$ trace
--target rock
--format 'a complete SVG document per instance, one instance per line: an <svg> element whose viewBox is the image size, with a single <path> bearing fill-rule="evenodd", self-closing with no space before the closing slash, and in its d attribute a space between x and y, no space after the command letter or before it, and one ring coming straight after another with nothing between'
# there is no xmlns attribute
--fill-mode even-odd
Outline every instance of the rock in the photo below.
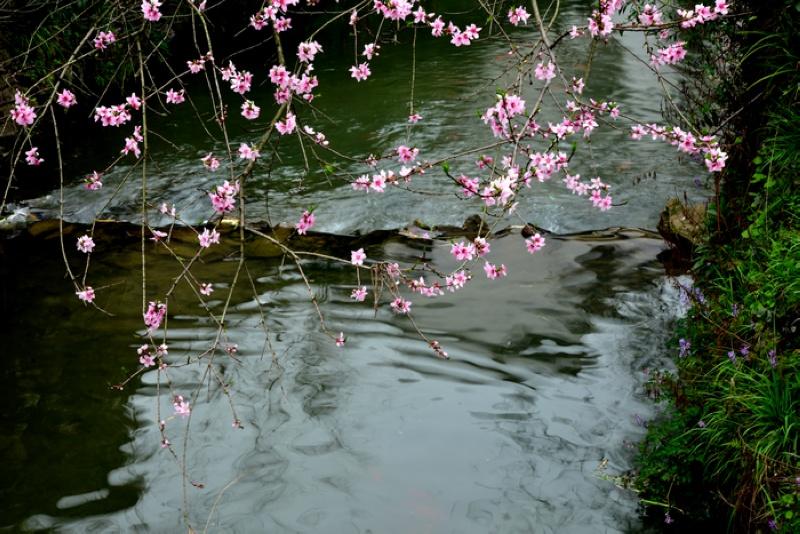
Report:
<svg viewBox="0 0 800 534"><path fill-rule="evenodd" d="M679 248L689 251L696 245L701 243L705 235L705 223L707 208L705 204L686 205L676 198L670 198L661 214L657 229L665 240Z"/></svg>

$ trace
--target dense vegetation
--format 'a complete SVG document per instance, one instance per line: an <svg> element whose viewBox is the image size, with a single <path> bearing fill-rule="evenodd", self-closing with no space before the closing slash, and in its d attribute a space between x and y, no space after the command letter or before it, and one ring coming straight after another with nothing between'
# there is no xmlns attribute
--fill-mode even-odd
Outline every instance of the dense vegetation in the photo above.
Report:
<svg viewBox="0 0 800 534"><path fill-rule="evenodd" d="M748 2L737 7L747 15L697 32L694 46L706 52L693 66L692 83L687 86L686 114L701 124L717 124L720 116L736 114L724 127L732 159L716 186L717 195L709 205L706 238L694 251L692 269L695 286L682 289L692 308L679 324L674 341L678 372L660 385L668 408L663 419L650 425L648 436L641 446L639 480L643 501L668 523L705 522L714 530L800 532L800 263L800 109L798 105L800 86L798 35L800 28L800 4L790 0L779 2Z"/></svg>

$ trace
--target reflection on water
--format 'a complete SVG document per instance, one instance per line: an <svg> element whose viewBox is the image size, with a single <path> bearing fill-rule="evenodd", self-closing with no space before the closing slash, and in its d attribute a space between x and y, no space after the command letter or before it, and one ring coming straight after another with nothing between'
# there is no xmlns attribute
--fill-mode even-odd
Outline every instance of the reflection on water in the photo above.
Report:
<svg viewBox="0 0 800 534"><path fill-rule="evenodd" d="M655 258L660 241L628 234L615 239L551 238L545 250L530 257L517 234L496 240L491 248L509 267L508 279L490 282L479 271L465 290L433 300L414 298L415 320L450 352L450 361L436 359L405 318L349 300L354 273L319 262L305 266L331 327L349 335L342 350L318 332L316 316L297 271L274 260L249 261L258 300L244 283L234 294L227 338L239 345L238 361L220 358L214 366L231 386L234 406L245 429L233 430L230 404L218 387L202 387L191 420L187 461L188 477L203 488L188 486L188 512L193 527L228 532L613 532L637 530L635 497L596 476L597 465L605 458L612 473L629 469L632 452L627 445L643 435L635 416L647 417L652 409L640 393L644 369L663 363L659 353L674 297ZM162 532L181 530L182 495L179 465L159 445L156 408L171 414L170 398L152 370L120 394L106 387L134 366L141 323L137 283L121 279L120 270L137 262L137 251L121 249L97 257L96 285L117 284L122 298L108 305L115 318L99 321L95 313L63 305L63 319L56 322L36 311L56 304L57 290L32 289L59 269L32 254L8 273L20 284L9 300L19 317L6 336L11 349L1 382L7 405L19 407L3 420L4 451L3 522L31 528L53 526L68 532L148 530ZM205 349L216 331L200 310L168 318L171 374L176 391L187 393L203 380L204 366L177 366ZM397 259L420 255L420 242L394 239L367 251ZM424 247L432 265L446 271L454 266L447 243L427 241ZM151 284L168 284L176 267L154 252L149 259ZM214 262L201 266L202 276L213 282L229 280L234 262ZM169 420L167 434L181 452L183 421ZM190 309L190 294L176 294L182 310Z"/></svg>

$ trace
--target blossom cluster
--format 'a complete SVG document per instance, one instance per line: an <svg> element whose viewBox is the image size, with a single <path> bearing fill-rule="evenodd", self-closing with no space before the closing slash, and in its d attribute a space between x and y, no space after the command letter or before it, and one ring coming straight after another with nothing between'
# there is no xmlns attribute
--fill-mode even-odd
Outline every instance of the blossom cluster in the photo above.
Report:
<svg viewBox="0 0 800 534"><path fill-rule="evenodd" d="M276 32L279 33L291 28L291 18L281 16L287 12L288 7L297 5L299 0L271 0L262 10L250 17L250 26L257 30L261 30L271 22Z"/></svg>
<svg viewBox="0 0 800 534"><path fill-rule="evenodd" d="M636 124L631 127L631 139L638 140L649 134L653 140L660 140L667 141L672 145L677 147L679 151L692 155L702 155L705 164L709 172L718 172L722 170L728 157L727 153L720 149L718 141L715 136L706 135L698 137L677 127L666 127L655 124Z"/></svg>
<svg viewBox="0 0 800 534"><path fill-rule="evenodd" d="M218 185L215 189L208 194L212 204L213 209L218 213L223 214L234 210L235 204L235 200L240 190L240 186L238 181L231 183L226 180L222 185Z"/></svg>

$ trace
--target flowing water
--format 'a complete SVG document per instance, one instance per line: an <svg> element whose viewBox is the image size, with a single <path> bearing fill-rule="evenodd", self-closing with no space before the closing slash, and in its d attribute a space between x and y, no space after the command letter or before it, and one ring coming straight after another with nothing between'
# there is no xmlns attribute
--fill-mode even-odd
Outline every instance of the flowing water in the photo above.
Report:
<svg viewBox="0 0 800 534"><path fill-rule="evenodd" d="M4 273L4 364L0 379L3 401L0 438L0 529L52 529L68 532L184 531L183 509L195 529L215 532L639 532L635 495L603 477L630 469L634 446L654 408L641 392L647 370L665 365L664 349L678 299L655 258L664 245L644 231L585 232L613 226L653 228L666 198L685 191L700 198L692 179L703 172L695 162L678 162L672 148L645 141L629 142L624 128L604 132L580 148L573 165L579 173L604 176L623 205L601 214L556 184L539 184L518 209L523 219L556 232L584 232L568 236L549 235L546 249L530 257L516 232L494 240L491 251L509 267L508 278L490 282L479 271L464 290L434 300L412 299L416 322L449 352L451 360L436 359L406 318L350 301L354 272L323 261L306 264L306 272L332 330L347 332L348 343L340 349L318 331L318 319L297 267L273 257L250 258L247 278L233 293L226 337L239 348L236 358L218 357L214 367L230 386L232 403L244 429L233 429L231 404L218 388L201 388L194 402L186 456L187 485L181 481L181 467L160 444L156 420L172 412L170 395L155 371L146 372L121 391L109 389L136 367L135 348L142 343L137 245L122 239L97 246L90 272L93 287L105 287L114 300L97 298L115 317L79 306L64 280L56 240L22 240L7 245ZM431 224L460 224L471 212L451 197L400 191L364 197L342 183L305 172L299 151L288 149L272 173L255 175L248 212L271 223L290 222L314 199L320 230L342 234L403 227L414 217ZM490 139L474 112L493 104L481 90L506 53L502 42L488 40L460 50L420 37L417 52L417 103L424 120L409 135L430 161ZM373 78L354 89L346 74L348 59L331 57L317 65L323 92L317 104L335 123L318 123L339 150L380 153L406 140L405 107L411 60L408 48L386 46L373 66ZM154 202L175 202L184 219L197 222L211 216L203 192L218 180L202 170L197 158L220 146L197 145L187 111L167 133L176 147L157 148L148 192ZM659 85L623 47L641 49L638 35L610 42L594 62L588 92L617 99L630 114L652 122L660 117ZM205 367L181 364L207 347L217 331L190 293L180 291L170 303L169 354L174 391L185 394L203 384ZM99 196L89 196L76 184L67 194L67 220L87 223L97 214L136 221L137 187L123 183L128 167L110 173ZM446 241L395 237L367 246L367 255L410 264L422 258L443 272L455 267ZM196 276L215 283L221 296L237 265L230 257L212 252L198 268ZM148 256L150 291L164 292L177 272L175 263L153 247ZM575 41L560 54L562 65L581 66L587 41ZM185 420L169 419L166 432L181 454ZM420 187L437 194L447 190L433 174L417 179ZM579 20L586 7L567 4L561 28ZM53 195L29 202L35 209L52 214ZM233 139L251 139L242 124ZM532 36L520 30L512 38L521 41Z"/></svg>

